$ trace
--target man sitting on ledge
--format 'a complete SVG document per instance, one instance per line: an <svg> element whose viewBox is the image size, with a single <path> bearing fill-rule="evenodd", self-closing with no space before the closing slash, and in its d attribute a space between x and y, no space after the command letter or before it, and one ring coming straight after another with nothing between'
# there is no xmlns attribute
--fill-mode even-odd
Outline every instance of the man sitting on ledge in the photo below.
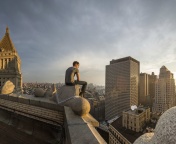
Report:
<svg viewBox="0 0 176 144"><path fill-rule="evenodd" d="M78 67L79 69L79 63L78 61L74 61L73 63L73 67L69 67L66 71L65 76L65 84L71 86L73 86L77 84L80 85L82 85L82 89L80 93L80 96L84 97L85 92L87 84L88 83L84 81L80 81L80 75ZM76 74L77 80L74 80L74 77Z"/></svg>

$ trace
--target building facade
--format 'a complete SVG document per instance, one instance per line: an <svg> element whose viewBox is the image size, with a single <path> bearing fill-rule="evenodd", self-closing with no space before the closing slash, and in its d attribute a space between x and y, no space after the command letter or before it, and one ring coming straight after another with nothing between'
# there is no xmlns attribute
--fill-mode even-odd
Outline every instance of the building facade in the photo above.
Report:
<svg viewBox="0 0 176 144"><path fill-rule="evenodd" d="M105 119L108 120L118 115L122 115L122 111L129 109L131 105L138 105L138 95L139 79L139 75L140 65L139 61L138 61L131 57L126 57L119 59L110 61L110 64L106 66L106 70L105 87Z"/></svg>
<svg viewBox="0 0 176 144"><path fill-rule="evenodd" d="M172 74L165 66L162 66L160 69L159 80L158 78L156 82L155 83L155 95L153 107L153 112L157 112L161 113L166 111L168 109L174 106L175 106L175 81L173 76L173 72Z"/></svg>
<svg viewBox="0 0 176 144"><path fill-rule="evenodd" d="M146 129L145 128L149 126L150 127L149 123L148 123L150 120L150 108L148 107L139 107L135 110L129 110L123 111L123 115L114 121L109 125L109 144L130 144L134 143L135 140L142 135L143 135Z"/></svg>
<svg viewBox="0 0 176 144"><path fill-rule="evenodd" d="M148 107L140 107L134 110L128 110L123 112L123 118L122 123L123 127L128 128L126 129L130 129L136 132L144 131L143 130L143 129L147 122L148 123L150 120L150 108Z"/></svg>
<svg viewBox="0 0 176 144"><path fill-rule="evenodd" d="M147 99L147 98L149 95L149 74L144 73L140 73L139 84L139 104L146 105Z"/></svg>
<svg viewBox="0 0 176 144"><path fill-rule="evenodd" d="M109 144L133 144L126 138L125 137L125 136L118 131L115 127L112 126L114 125L110 125L109 128Z"/></svg>
<svg viewBox="0 0 176 144"><path fill-rule="evenodd" d="M21 92L22 88L22 79L21 66L21 62L20 58L12 41L10 37L9 30L7 26L6 31L6 32L4 36L0 42L0 90L1 88L7 80L10 80L15 86L15 92Z"/></svg>
<svg viewBox="0 0 176 144"><path fill-rule="evenodd" d="M157 79L157 74L156 76L154 72L153 71L151 75L149 75L149 95L151 96L152 100L154 99L155 95L155 83Z"/></svg>
<svg viewBox="0 0 176 144"><path fill-rule="evenodd" d="M147 106L151 107L149 108L152 109L152 106L155 94L155 83L157 79L157 75L153 74L155 73L153 71L152 74L140 73L139 88L139 105Z"/></svg>
<svg viewBox="0 0 176 144"><path fill-rule="evenodd" d="M98 99L92 98L87 98L88 102L89 101L91 108L90 113L95 119L99 121L103 121L105 118L104 119L105 115L104 112L105 114L105 108L104 110L105 106L103 101L99 101Z"/></svg>

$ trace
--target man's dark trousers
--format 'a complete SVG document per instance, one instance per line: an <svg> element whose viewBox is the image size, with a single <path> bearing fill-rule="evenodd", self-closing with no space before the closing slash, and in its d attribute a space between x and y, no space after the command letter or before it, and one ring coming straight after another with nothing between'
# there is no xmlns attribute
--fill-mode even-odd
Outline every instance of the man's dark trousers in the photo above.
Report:
<svg viewBox="0 0 176 144"><path fill-rule="evenodd" d="M81 91L84 96L84 94L87 86L87 82L83 81L78 81L76 79L74 83L66 83L66 85L68 85L72 86L78 84L78 85L82 85L82 87Z"/></svg>

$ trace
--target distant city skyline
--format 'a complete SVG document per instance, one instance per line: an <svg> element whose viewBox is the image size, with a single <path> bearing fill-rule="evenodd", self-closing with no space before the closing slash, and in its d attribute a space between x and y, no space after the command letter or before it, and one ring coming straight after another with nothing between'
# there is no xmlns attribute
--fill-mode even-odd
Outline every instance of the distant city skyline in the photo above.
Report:
<svg viewBox="0 0 176 144"><path fill-rule="evenodd" d="M1 1L0 10L0 39L4 36L6 27L7 25L9 27L12 40L21 58L23 79L24 82L64 82L65 71L72 63L75 59L80 62L81 79L85 80L89 83L92 83L100 85L105 85L105 66L113 59L117 59L130 56L140 61L140 72L148 73L155 72L156 75L159 75L159 68L164 65L174 74L174 78L176 78L176 31L175 27L176 23L176 8L175 10L176 1L170 1L158 0L154 1L150 0L144 1L137 0L133 1L128 0L124 1L116 0L117 1L112 0L108 1L104 0L99 0L95 1L91 0L80 1L76 0L72 1L64 0L57 1L27 0L23 1L19 0L9 1L11 0Z"/></svg>

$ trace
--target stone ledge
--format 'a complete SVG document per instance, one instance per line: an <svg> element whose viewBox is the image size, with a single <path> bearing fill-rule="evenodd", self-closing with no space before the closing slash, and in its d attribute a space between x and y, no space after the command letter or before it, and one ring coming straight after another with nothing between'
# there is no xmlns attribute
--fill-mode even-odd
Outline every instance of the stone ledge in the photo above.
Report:
<svg viewBox="0 0 176 144"><path fill-rule="evenodd" d="M84 121L85 122L88 124L90 124L95 127L99 127L99 122L89 114L85 115L87 116L82 116L82 118Z"/></svg>
<svg viewBox="0 0 176 144"><path fill-rule="evenodd" d="M64 107L65 113L65 127L66 131L67 141L66 143L73 144L106 144L105 140L102 138L95 128L95 127L99 126L98 120L97 122L90 114L86 114L88 115L82 117L75 115L73 111L68 107Z"/></svg>

